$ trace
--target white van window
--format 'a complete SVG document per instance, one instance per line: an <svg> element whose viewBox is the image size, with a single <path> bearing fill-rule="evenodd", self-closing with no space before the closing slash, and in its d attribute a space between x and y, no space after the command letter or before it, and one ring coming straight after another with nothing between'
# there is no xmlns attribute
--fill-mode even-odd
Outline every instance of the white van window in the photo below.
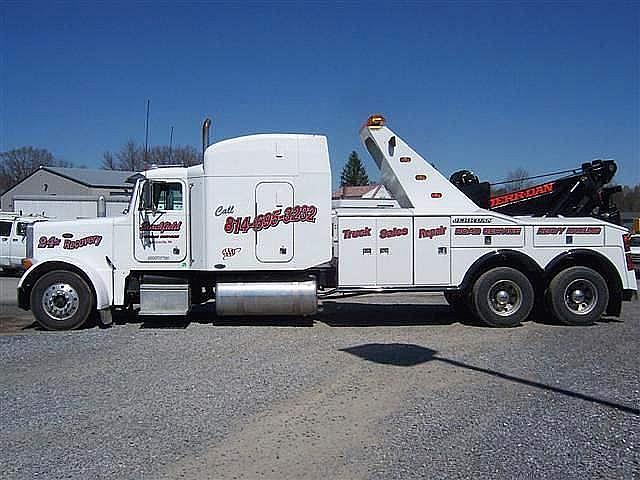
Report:
<svg viewBox="0 0 640 480"><path fill-rule="evenodd" d="M13 222L7 221L0 221L0 237L9 237L11 233L12 223Z"/></svg>

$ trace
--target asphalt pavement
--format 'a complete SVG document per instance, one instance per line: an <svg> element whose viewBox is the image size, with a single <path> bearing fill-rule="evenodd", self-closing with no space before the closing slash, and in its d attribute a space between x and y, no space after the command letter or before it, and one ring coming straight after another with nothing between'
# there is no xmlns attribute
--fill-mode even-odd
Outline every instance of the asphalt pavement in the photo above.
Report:
<svg viewBox="0 0 640 480"><path fill-rule="evenodd" d="M348 298L326 301L322 313L311 319L218 318L206 307L185 320L145 321L130 316L109 329L94 327L72 332L46 332L34 327L29 313L15 307L15 278L0 278L0 476L3 480L40 478L107 479L346 478L350 479L461 478L640 478L640 302L625 303L621 319L606 319L591 327L563 327L538 319L512 329L481 328L454 313L440 295L392 295Z"/></svg>

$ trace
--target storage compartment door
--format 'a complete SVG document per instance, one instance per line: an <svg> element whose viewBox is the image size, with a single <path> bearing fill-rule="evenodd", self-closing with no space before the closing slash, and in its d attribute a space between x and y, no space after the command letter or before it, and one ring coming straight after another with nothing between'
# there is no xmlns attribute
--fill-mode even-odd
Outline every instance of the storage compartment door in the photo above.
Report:
<svg viewBox="0 0 640 480"><path fill-rule="evenodd" d="M382 286L409 285L413 284L413 243L412 239L413 227L413 219L405 217L391 217L389 218L378 218L376 235L377 239L377 284Z"/></svg>
<svg viewBox="0 0 640 480"><path fill-rule="evenodd" d="M451 244L450 217L415 217L414 242L414 257L415 285L449 285L451 280Z"/></svg>
<svg viewBox="0 0 640 480"><path fill-rule="evenodd" d="M340 286L372 286L376 284L376 222L374 218L363 218L350 217L338 219L338 253L339 257L338 272L338 282Z"/></svg>
<svg viewBox="0 0 640 480"><path fill-rule="evenodd" d="M290 213L285 210L294 206L294 190L291 184L284 182L264 182L257 185L256 190L256 211L254 223L259 215L263 225L269 220L269 228L256 229L256 256L259 261L269 263L289 262L294 256L294 223L285 223L284 218L289 218ZM310 238L309 242L315 241Z"/></svg>

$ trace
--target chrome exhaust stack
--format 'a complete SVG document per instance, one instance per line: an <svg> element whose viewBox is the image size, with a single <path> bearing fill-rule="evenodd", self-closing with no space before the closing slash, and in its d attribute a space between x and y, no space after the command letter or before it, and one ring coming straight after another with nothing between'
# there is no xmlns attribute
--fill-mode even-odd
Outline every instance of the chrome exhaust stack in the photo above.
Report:
<svg viewBox="0 0 640 480"><path fill-rule="evenodd" d="M202 154L204 159L204 154L206 150L210 143L210 129L211 123L212 123L210 118L206 118L203 123L202 128Z"/></svg>

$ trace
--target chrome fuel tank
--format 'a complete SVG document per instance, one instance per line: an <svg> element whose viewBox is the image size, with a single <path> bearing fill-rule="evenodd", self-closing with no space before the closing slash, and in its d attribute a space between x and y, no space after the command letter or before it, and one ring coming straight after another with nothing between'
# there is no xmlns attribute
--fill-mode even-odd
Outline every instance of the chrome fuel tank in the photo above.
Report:
<svg viewBox="0 0 640 480"><path fill-rule="evenodd" d="M223 316L234 315L284 315L303 316L315 314L318 306L317 293L317 288L315 280L300 282L260 282L238 283L216 283L216 289L215 302L217 315Z"/></svg>

